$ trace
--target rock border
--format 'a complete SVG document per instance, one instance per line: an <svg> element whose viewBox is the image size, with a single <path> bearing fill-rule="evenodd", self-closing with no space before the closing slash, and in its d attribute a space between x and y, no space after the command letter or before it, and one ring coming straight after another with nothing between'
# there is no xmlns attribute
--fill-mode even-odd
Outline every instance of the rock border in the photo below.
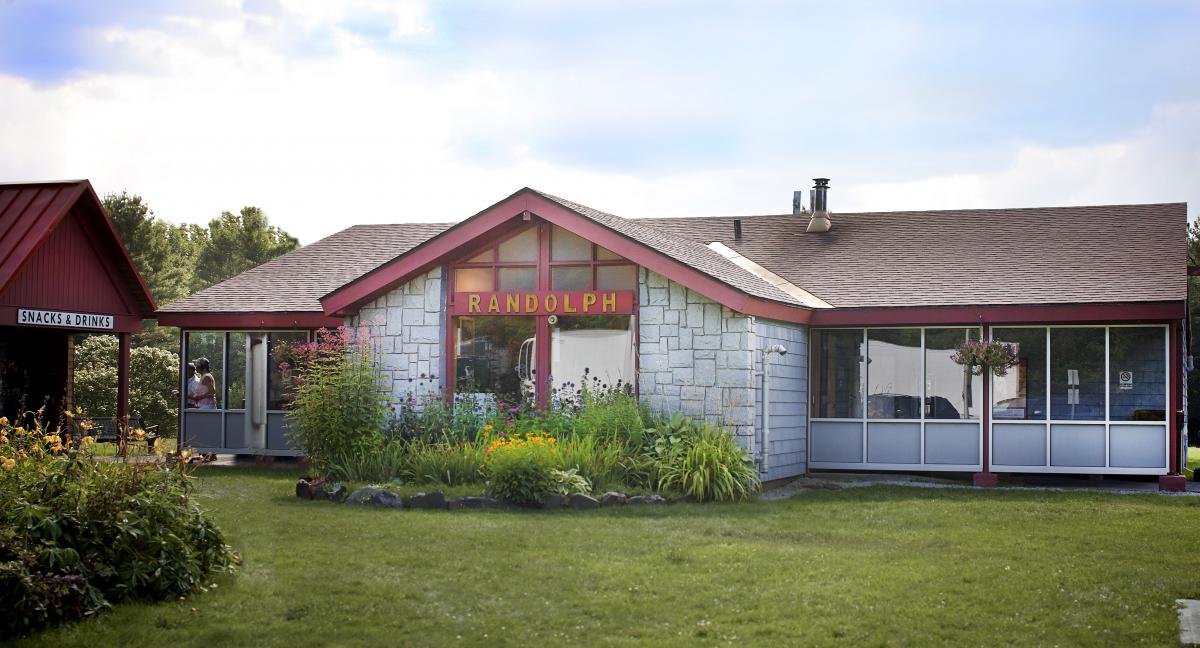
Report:
<svg viewBox="0 0 1200 648"><path fill-rule="evenodd" d="M598 499L583 493L575 493L565 496L556 494L547 496L538 507L521 506L510 501L483 496L466 496L460 499L447 498L442 491L420 492L407 497L402 497L387 489L369 486L356 489L352 492L342 483L327 484L315 479L303 477L297 481L295 491L298 498L306 500L329 501L350 506L403 509L438 510L471 509L524 510L587 510L625 506L648 506L696 502L691 496L669 499L657 494L628 496L623 493L612 491L604 493Z"/></svg>

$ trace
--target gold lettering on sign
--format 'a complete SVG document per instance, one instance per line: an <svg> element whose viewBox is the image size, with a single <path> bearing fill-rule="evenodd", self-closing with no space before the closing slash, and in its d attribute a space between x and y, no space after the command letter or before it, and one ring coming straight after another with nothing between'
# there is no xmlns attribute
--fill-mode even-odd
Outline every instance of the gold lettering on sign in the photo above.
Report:
<svg viewBox="0 0 1200 648"><path fill-rule="evenodd" d="M558 308L558 295L551 293L545 296L544 301L544 308L547 313L554 313Z"/></svg>
<svg viewBox="0 0 1200 648"><path fill-rule="evenodd" d="M588 313L591 306L594 305L597 300L595 293L584 293L582 300L582 309L584 313Z"/></svg>
<svg viewBox="0 0 1200 648"><path fill-rule="evenodd" d="M525 294L525 313L536 313L538 309L538 299L536 294Z"/></svg>
<svg viewBox="0 0 1200 648"><path fill-rule="evenodd" d="M506 305L505 312L510 314L512 313L520 313L520 296L515 293L510 293L506 295Z"/></svg>
<svg viewBox="0 0 1200 648"><path fill-rule="evenodd" d="M477 313L481 312L480 305L481 297L477 294L472 294L468 296L468 313Z"/></svg>
<svg viewBox="0 0 1200 648"><path fill-rule="evenodd" d="M493 294L490 298L488 309L488 313L499 313L500 311L497 295Z"/></svg>
<svg viewBox="0 0 1200 648"><path fill-rule="evenodd" d="M577 309L571 305L570 294L566 293L563 297L563 313L576 313Z"/></svg>
<svg viewBox="0 0 1200 648"><path fill-rule="evenodd" d="M604 293L602 300L602 313L606 313L610 312L610 308L614 313L617 309L617 297L616 293Z"/></svg>

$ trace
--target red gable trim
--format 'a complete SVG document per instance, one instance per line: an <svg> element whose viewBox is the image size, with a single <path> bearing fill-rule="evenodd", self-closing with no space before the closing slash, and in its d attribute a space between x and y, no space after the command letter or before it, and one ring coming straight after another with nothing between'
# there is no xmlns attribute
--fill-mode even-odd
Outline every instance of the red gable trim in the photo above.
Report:
<svg viewBox="0 0 1200 648"><path fill-rule="evenodd" d="M293 329L336 328L344 323L341 318L328 316L315 312L271 312L249 313L195 313L161 312L157 314L158 323L162 326L169 326L192 330L200 329L221 330Z"/></svg>
<svg viewBox="0 0 1200 648"><path fill-rule="evenodd" d="M804 322L809 312L805 309L754 298L685 264L668 257L641 243L626 237L539 195L528 189L523 190L436 236L394 260L330 293L320 300L326 314L348 314L414 276L461 253L462 248L507 222L528 212L606 248L635 263L681 284L737 312L760 311L786 321Z"/></svg>
<svg viewBox="0 0 1200 648"><path fill-rule="evenodd" d="M99 239L90 241L98 256L111 274L110 278L124 296L132 297L134 311L143 318L152 318L156 305L145 283L103 209L101 202L88 180L65 182L9 184L0 186L0 289L7 287L33 254L76 206L90 214L86 227L94 227ZM126 270L137 282L128 282L116 275L127 275ZM113 248L106 252L102 247ZM130 288L136 289L131 295Z"/></svg>
<svg viewBox="0 0 1200 648"><path fill-rule="evenodd" d="M946 307L910 307L867 309L834 309L814 311L809 323L814 326L877 326L1013 324L1057 323L1146 322L1182 319L1186 313L1186 304L1181 302L1089 304L1021 305Z"/></svg>

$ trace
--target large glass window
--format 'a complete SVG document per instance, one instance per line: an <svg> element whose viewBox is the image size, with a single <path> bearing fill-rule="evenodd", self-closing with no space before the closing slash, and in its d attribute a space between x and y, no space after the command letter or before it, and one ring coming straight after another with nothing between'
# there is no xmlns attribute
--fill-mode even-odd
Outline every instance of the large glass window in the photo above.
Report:
<svg viewBox="0 0 1200 648"><path fill-rule="evenodd" d="M596 290L637 290L637 266L631 265L621 265L607 266L601 265L596 267Z"/></svg>
<svg viewBox="0 0 1200 648"><path fill-rule="evenodd" d="M867 376L868 393L867 400L867 417L885 419L921 419L921 329L870 329L868 333Z"/></svg>
<svg viewBox="0 0 1200 648"><path fill-rule="evenodd" d="M538 254L538 237L536 228L532 227L500 243L498 253L500 262L536 262Z"/></svg>
<svg viewBox="0 0 1200 648"><path fill-rule="evenodd" d="M460 268L456 270L455 277L455 290L461 292L485 292L493 290L493 269L489 267L487 268Z"/></svg>
<svg viewBox="0 0 1200 648"><path fill-rule="evenodd" d="M454 319L455 341L455 393L485 395L487 399L511 403L522 402L533 394L536 362L534 342L537 318L521 316L500 317L458 317Z"/></svg>
<svg viewBox="0 0 1200 648"><path fill-rule="evenodd" d="M1047 416L1046 399L1046 328L996 328L992 334L993 339L1012 346L1016 352L1018 364L1008 370L1005 376L993 377L992 387L993 419L1045 420Z"/></svg>
<svg viewBox="0 0 1200 648"><path fill-rule="evenodd" d="M1166 375L1165 330L1161 327L1114 327L1109 330L1110 342L1109 362L1110 416L1113 421L1166 421Z"/></svg>
<svg viewBox="0 0 1200 648"><path fill-rule="evenodd" d="M813 416L817 418L859 418L863 416L862 397L863 329L841 329L827 330L815 329L811 331L812 361L812 380Z"/></svg>
<svg viewBox="0 0 1200 648"><path fill-rule="evenodd" d="M551 245L551 261L590 261L592 257L592 244L585 239L571 232L555 226L552 230Z"/></svg>
<svg viewBox="0 0 1200 648"><path fill-rule="evenodd" d="M286 405L284 374L278 359L280 347L288 346L307 341L309 335L304 331L289 331L287 332L272 332L268 334L268 342L267 405L267 410L283 410Z"/></svg>
<svg viewBox="0 0 1200 648"><path fill-rule="evenodd" d="M969 368L954 362L952 358L959 346L969 340L979 340L980 332L979 328L951 328L947 329L925 329L925 417L933 419L979 419L982 382L981 376L974 376Z"/></svg>
<svg viewBox="0 0 1200 648"><path fill-rule="evenodd" d="M188 408L196 409L215 410L219 408L223 382L225 332L188 332L185 353L187 359L197 370L191 375L185 375L186 403Z"/></svg>
<svg viewBox="0 0 1200 648"><path fill-rule="evenodd" d="M564 266L552 268L552 289L562 291L581 291L591 289L591 266Z"/></svg>
<svg viewBox="0 0 1200 648"><path fill-rule="evenodd" d="M570 390L586 384L589 389L606 391L631 384L634 378L634 337L631 325L632 317L627 315L612 316L583 316L561 317L551 334L551 378L554 388Z"/></svg>
<svg viewBox="0 0 1200 648"><path fill-rule="evenodd" d="M533 291L537 289L537 275L535 267L501 267L499 270L499 290L504 291Z"/></svg>
<svg viewBox="0 0 1200 648"><path fill-rule="evenodd" d="M1105 330L1101 328L1052 328L1050 334L1051 359L1050 364L1051 408L1050 417L1054 420L1105 420Z"/></svg>

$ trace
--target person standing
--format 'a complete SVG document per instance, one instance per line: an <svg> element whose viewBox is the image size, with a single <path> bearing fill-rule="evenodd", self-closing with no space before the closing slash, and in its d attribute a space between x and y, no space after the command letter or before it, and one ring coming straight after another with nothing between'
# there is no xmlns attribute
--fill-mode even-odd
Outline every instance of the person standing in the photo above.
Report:
<svg viewBox="0 0 1200 648"><path fill-rule="evenodd" d="M199 380L199 386L196 391L195 402L195 407L200 409L211 410L217 409L217 390L214 378L212 374L209 359L202 357L194 361L195 370Z"/></svg>

